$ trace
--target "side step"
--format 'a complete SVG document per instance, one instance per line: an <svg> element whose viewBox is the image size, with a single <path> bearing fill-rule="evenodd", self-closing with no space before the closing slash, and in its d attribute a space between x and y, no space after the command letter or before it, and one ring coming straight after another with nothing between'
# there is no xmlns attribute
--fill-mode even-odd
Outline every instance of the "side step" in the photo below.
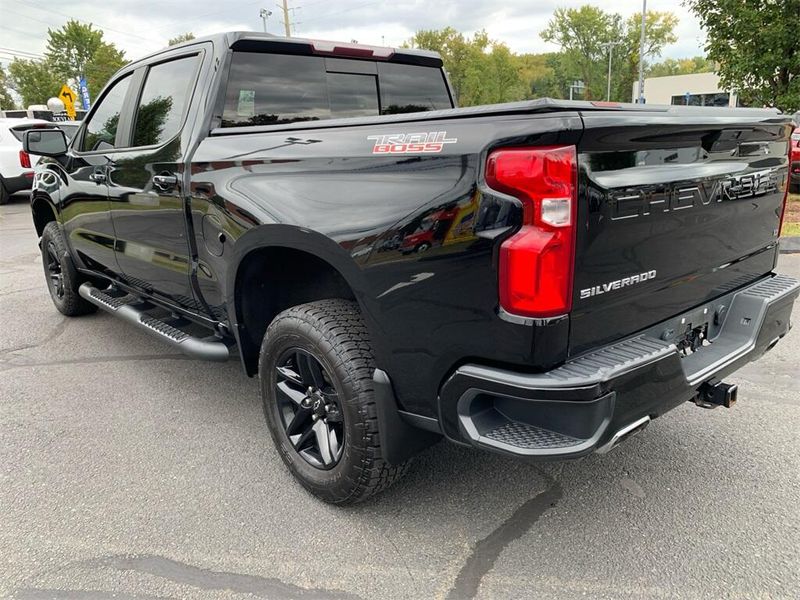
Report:
<svg viewBox="0 0 800 600"><path fill-rule="evenodd" d="M81 297L102 309L115 315L146 331L171 345L180 351L194 358L211 361L223 362L228 360L230 354L227 345L215 337L201 338L193 336L181 330L169 323L148 314L142 309L135 306L138 302L129 302L120 297L116 297L96 288L89 283L84 283L78 288Z"/></svg>

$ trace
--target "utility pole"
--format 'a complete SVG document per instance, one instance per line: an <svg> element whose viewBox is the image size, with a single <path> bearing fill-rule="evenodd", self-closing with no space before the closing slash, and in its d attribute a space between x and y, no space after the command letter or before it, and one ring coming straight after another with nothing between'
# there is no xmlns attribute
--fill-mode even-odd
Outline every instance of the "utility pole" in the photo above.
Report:
<svg viewBox="0 0 800 600"><path fill-rule="evenodd" d="M266 9L262 8L261 7L259 15L263 22L263 30L266 34L267 30L267 18L272 15L272 12Z"/></svg>
<svg viewBox="0 0 800 600"><path fill-rule="evenodd" d="M643 0L641 27L640 49L639 66L639 90L638 103L640 104L644 103L644 61L646 33L645 34L646 18L646 6L647 0Z"/></svg>
<svg viewBox="0 0 800 600"><path fill-rule="evenodd" d="M601 45L608 51L608 65L607 88L607 101L610 101L611 85L612 59L613 47L620 44L622 42L608 42Z"/></svg>
<svg viewBox="0 0 800 600"><path fill-rule="evenodd" d="M291 37L291 26L289 14L288 0L282 0L282 8L284 17L285 37Z"/></svg>

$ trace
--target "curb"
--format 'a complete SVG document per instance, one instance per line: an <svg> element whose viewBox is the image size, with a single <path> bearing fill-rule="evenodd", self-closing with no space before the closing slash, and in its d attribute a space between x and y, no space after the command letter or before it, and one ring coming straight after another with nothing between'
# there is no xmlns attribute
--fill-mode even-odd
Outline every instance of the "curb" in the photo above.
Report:
<svg viewBox="0 0 800 600"><path fill-rule="evenodd" d="M793 236L791 237L784 237L780 238L779 245L779 252L782 254L793 254L800 253L800 236Z"/></svg>

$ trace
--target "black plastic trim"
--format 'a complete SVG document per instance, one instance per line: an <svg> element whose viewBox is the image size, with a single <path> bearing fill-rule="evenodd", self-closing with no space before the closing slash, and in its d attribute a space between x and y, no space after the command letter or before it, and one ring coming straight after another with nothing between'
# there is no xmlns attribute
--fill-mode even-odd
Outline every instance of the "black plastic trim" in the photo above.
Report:
<svg viewBox="0 0 800 600"><path fill-rule="evenodd" d="M373 381L377 415L381 439L381 448L384 460L393 465L399 465L428 447L442 439L440 434L410 424L401 416L388 374L380 369L375 369L373 376Z"/></svg>

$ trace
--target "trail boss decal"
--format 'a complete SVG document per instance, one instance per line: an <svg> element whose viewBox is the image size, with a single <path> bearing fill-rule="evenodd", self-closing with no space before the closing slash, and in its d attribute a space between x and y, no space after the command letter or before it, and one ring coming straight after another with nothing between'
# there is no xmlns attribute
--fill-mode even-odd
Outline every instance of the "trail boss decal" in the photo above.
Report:
<svg viewBox="0 0 800 600"><path fill-rule="evenodd" d="M457 138L448 139L445 131L432 132L368 136L367 139L375 142L371 154L403 154L426 153L441 153L445 144L457 143Z"/></svg>
<svg viewBox="0 0 800 600"><path fill-rule="evenodd" d="M588 288L580 290L580 299L585 299L596 296L651 280L656 278L657 274L656 270L652 270L647 272L616 280Z"/></svg>

